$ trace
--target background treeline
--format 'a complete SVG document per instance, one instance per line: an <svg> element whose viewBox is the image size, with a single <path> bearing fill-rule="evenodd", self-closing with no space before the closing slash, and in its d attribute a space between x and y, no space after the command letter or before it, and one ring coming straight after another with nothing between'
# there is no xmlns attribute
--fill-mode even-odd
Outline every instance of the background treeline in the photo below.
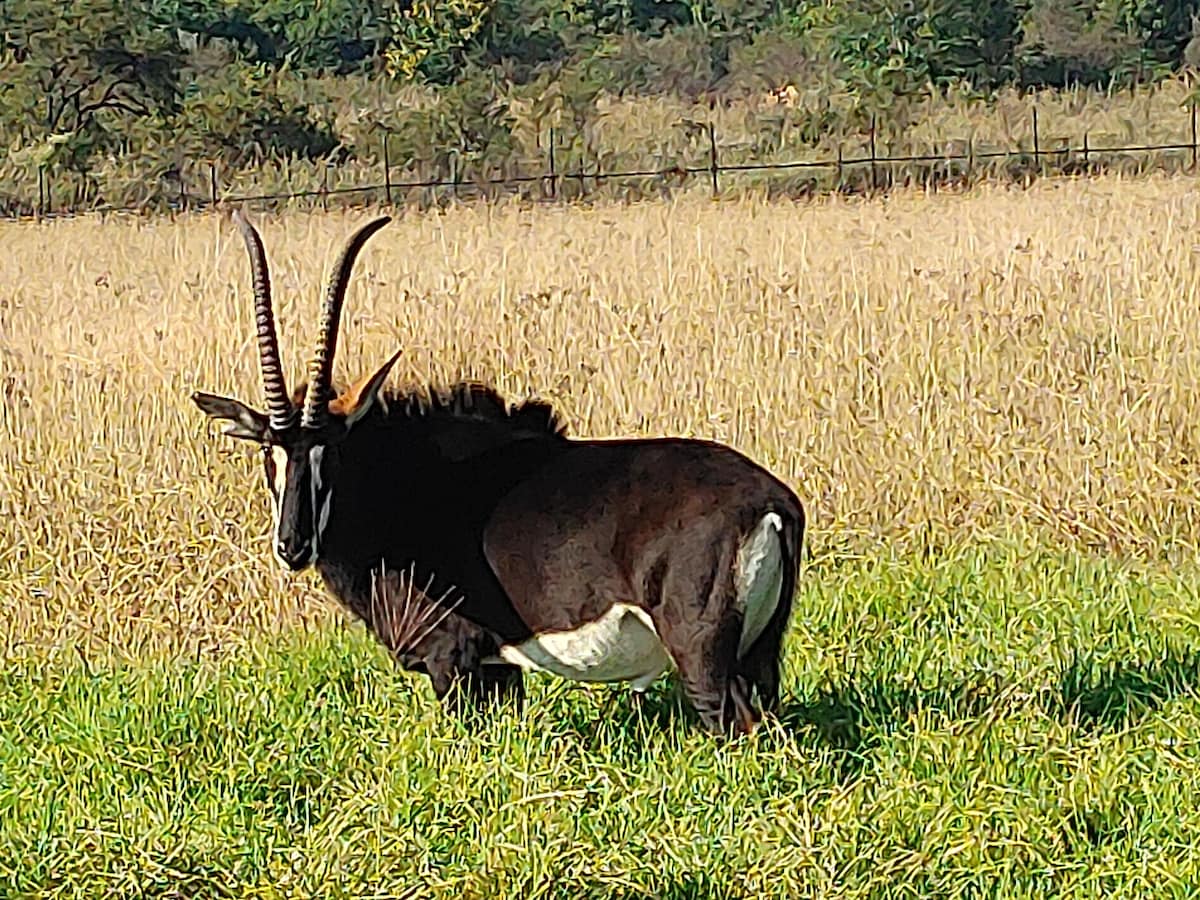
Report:
<svg viewBox="0 0 1200 900"><path fill-rule="evenodd" d="M1032 88L1114 89L1159 81L1200 61L1200 0L692 0L422 0L0 0L0 206L17 209L32 202L27 185L38 182L70 206L159 201L205 190L196 180L216 166L225 185L266 166L288 181L316 178L314 166L336 162L341 179L378 164L386 131L393 165L424 177L501 177L544 165L547 135L553 127L562 166L600 164L617 153L634 165L683 165L706 141L691 109L762 108L768 90L792 84L797 90L785 114L733 129L745 155L832 145L862 133L874 116L895 133L910 124L916 109L938 97L977 105Z"/></svg>

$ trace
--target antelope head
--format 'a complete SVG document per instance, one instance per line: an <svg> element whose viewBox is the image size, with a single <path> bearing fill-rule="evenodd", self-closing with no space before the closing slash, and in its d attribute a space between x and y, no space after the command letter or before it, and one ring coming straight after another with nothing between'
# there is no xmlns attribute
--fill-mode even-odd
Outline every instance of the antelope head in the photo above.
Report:
<svg viewBox="0 0 1200 900"><path fill-rule="evenodd" d="M274 550L280 561L296 572L316 563L334 499L337 447L378 400L379 391L400 353L395 354L376 371L336 398L330 385L343 299L356 257L369 238L391 220L385 216L366 224L352 235L334 267L322 305L318 341L309 367L307 388L293 400L286 388L274 319L269 271L259 232L236 210L233 216L245 242L252 270L259 355L267 412L261 412L236 399L197 391L191 398L208 417L228 422L223 431L232 437L255 442L262 447L265 478L274 501Z"/></svg>

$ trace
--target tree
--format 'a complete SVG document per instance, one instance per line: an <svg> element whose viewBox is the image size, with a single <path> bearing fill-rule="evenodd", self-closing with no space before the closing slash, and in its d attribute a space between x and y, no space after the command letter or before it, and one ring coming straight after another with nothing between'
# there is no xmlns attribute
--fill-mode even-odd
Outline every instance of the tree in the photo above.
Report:
<svg viewBox="0 0 1200 900"><path fill-rule="evenodd" d="M277 64L285 60L298 70L332 70L346 72L379 53L388 36L387 17L395 0L328 0L301 2L294 0L147 0L152 3L160 19L205 38L220 38L236 42L248 56L259 62Z"/></svg>
<svg viewBox="0 0 1200 900"><path fill-rule="evenodd" d="M1137 74L1143 46L1137 36L1131 34L1121 19L1121 11L1098 0L1035 0L1023 21L1022 42L1018 49L1020 83L1025 86L1065 86L1075 84L1104 84L1113 79Z"/></svg>
<svg viewBox="0 0 1200 900"><path fill-rule="evenodd" d="M918 92L928 83L941 84L961 78L984 87L996 86L1011 77L1025 4L1014 0L981 0L972 4L953 0L850 0L836 4L821 0L803 0L796 9L794 22L820 50L841 61L864 90L899 95Z"/></svg>
<svg viewBox="0 0 1200 900"><path fill-rule="evenodd" d="M1126 30L1139 38L1142 45L1145 60L1153 64L1177 65L1182 59L1184 49L1191 38L1193 20L1200 11L1200 3L1195 0L1124 0L1124 15Z"/></svg>
<svg viewBox="0 0 1200 900"><path fill-rule="evenodd" d="M428 0L396 0L388 17L390 35L388 48L385 52L388 72L406 79L415 79L444 84L452 83L464 64L467 47L483 29L496 0L447 0L443 2Z"/></svg>
<svg viewBox="0 0 1200 900"><path fill-rule="evenodd" d="M26 146L30 143L56 148L52 160L80 170L90 153L118 139L131 120L170 116L177 108L179 59L173 35L152 21L143 3L111 0L0 0L0 85L0 110Z"/></svg>

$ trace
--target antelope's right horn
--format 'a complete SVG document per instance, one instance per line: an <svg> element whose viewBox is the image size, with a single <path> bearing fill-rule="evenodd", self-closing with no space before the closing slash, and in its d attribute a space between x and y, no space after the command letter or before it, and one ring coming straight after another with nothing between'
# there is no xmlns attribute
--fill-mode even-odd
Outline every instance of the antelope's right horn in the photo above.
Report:
<svg viewBox="0 0 1200 900"><path fill-rule="evenodd" d="M273 311L269 271L262 240L254 226L244 217L240 209L234 209L233 219L242 234L251 263L255 304L255 314L260 363L270 426L274 430L284 430L295 423L296 410L288 396L281 361Z"/></svg>

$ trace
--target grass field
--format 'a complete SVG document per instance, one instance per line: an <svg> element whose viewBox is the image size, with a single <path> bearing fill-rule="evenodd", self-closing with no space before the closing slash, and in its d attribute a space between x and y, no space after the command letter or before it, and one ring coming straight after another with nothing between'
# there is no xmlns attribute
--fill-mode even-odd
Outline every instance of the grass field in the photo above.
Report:
<svg viewBox="0 0 1200 900"><path fill-rule="evenodd" d="M839 896L1185 896L1200 878L1200 588L1196 413L1200 198L1191 179L1099 180L791 205L703 200L577 208L468 207L396 220L367 246L350 292L338 371L356 375L403 345L398 381L483 377L517 397L533 390L556 401L576 435L689 434L728 440L793 483L810 513L809 552L788 640L783 719L750 739L722 746L701 735L668 680L637 713L625 692L534 677L528 709L477 735L440 713L422 681L392 669L358 626L343 627L312 576L286 577L268 555L269 510L256 454L210 431L187 397L195 388L258 397L244 251L231 225L218 217L0 224L0 826L0 894L8 896L682 897ZM359 213L258 218L273 264L286 358L295 373L312 337L320 279Z"/></svg>

